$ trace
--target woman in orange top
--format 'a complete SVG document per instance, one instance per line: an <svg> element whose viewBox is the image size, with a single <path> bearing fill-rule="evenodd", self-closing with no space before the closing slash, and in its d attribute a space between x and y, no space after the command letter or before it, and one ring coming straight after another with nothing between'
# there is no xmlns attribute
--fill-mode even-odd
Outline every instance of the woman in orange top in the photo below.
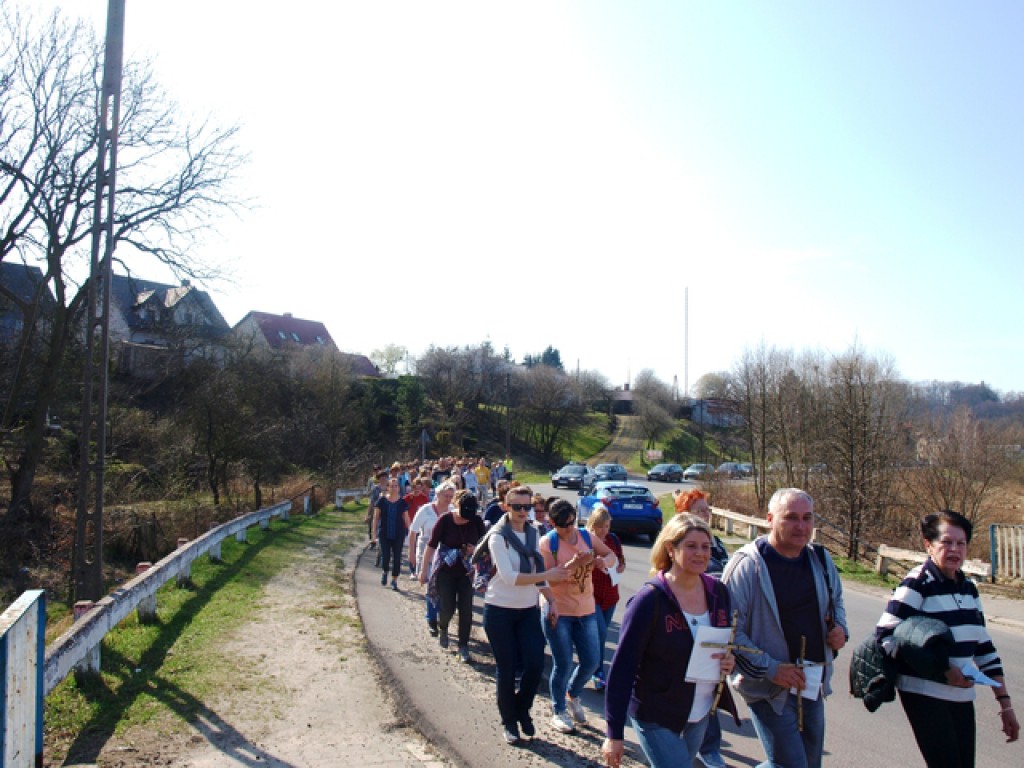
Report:
<svg viewBox="0 0 1024 768"><path fill-rule="evenodd" d="M580 697L587 682L596 670L600 659L599 636L591 573L595 567L605 570L617 567L617 558L604 542L577 527L575 508L563 498L550 503L547 515L556 529L542 537L539 548L548 569L564 564L571 574L568 580L551 586L557 613L552 623L545 605L543 626L546 639L551 649L552 663L549 685L554 711L551 724L558 732L569 733L575 730L574 722L585 723L586 717ZM574 649L580 661L569 675Z"/></svg>

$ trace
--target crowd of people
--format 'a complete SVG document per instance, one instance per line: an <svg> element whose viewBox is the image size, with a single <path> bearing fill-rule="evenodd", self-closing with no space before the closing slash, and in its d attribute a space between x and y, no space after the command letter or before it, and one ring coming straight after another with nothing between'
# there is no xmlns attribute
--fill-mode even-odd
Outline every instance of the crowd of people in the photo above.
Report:
<svg viewBox="0 0 1024 768"><path fill-rule="evenodd" d="M605 660L606 639L619 599L618 580L626 565L608 510L598 503L583 529L578 526L575 507L564 499L537 494L514 479L510 462L479 458L393 466L374 472L369 519L371 546L378 549L381 584L396 590L403 548L408 543L410 571L426 588L424 620L442 649L450 649L450 626L457 613L455 653L468 664L474 594L483 595L483 629L494 657L498 712L505 741L512 745L536 735L532 712L549 648L550 728L570 734L587 718L580 696L588 683L605 693L605 761L613 768L622 763L624 727L631 724L650 766L690 766L696 758L708 768L724 766L717 710L722 707L740 722L733 693L743 699L764 751L766 767L806 768L823 764L826 697L832 693L833 660L849 639L841 580L828 551L813 542L815 504L809 493L795 488L779 489L768 502L767 533L730 554L711 529L707 494L697 489L675 493L675 516L666 523L651 550L651 578L628 600L611 663ZM1017 741L1020 732L999 658L986 629L975 586L960 570L972 532L970 522L953 511L922 517L921 533L929 559L907 576L888 603L876 630L878 647L892 658L892 681L927 766L973 767L975 680L983 678L992 686L1006 740ZM922 615L945 623L952 646L939 675L908 668L898 642L901 624ZM718 679L690 675L691 660L711 658ZM697 636L717 630L731 637L707 652Z"/></svg>

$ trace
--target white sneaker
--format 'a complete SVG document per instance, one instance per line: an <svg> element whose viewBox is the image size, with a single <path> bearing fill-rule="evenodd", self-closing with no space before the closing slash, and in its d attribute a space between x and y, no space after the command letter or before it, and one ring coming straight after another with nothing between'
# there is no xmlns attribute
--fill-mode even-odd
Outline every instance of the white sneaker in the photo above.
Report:
<svg viewBox="0 0 1024 768"><path fill-rule="evenodd" d="M567 696L567 710L575 722L581 724L586 722L586 714L581 701L577 699Z"/></svg>
<svg viewBox="0 0 1024 768"><path fill-rule="evenodd" d="M567 734L575 731L575 727L566 712L556 712L552 715L551 722L551 726L560 733Z"/></svg>

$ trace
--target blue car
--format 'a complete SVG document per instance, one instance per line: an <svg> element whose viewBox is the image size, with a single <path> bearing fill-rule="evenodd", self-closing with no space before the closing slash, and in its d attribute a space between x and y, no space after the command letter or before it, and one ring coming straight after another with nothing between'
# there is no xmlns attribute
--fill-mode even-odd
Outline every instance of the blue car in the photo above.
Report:
<svg viewBox="0 0 1024 768"><path fill-rule="evenodd" d="M580 491L580 497L577 502L577 518L579 526L584 527L594 505L600 503L608 509L612 519L611 530L616 533L647 534L652 544L660 532L662 525L662 512L659 506L659 501L647 487L635 483L612 481L596 482L589 491Z"/></svg>

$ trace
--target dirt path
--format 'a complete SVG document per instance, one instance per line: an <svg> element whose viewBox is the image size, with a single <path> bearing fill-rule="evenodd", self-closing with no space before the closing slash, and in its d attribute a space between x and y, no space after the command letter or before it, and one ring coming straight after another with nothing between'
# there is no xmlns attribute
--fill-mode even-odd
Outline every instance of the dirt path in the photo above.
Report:
<svg viewBox="0 0 1024 768"><path fill-rule="evenodd" d="M601 463L619 463L625 465L643 448L643 437L640 431L637 417L630 415L619 415L617 421L617 430L608 446L601 452L587 461L592 466Z"/></svg>
<svg viewBox="0 0 1024 768"><path fill-rule="evenodd" d="M342 563L329 551L336 538L326 537L307 549L269 583L261 603L253 607L251 622L223 643L223 662L235 668L235 686L206 704L203 715L186 727L136 729L112 739L102 751L97 765L115 768L140 768L146 766L217 768L229 766L275 766L279 768L334 766L390 766L405 768L443 768L452 764L436 754L416 731L396 715L396 708L384 694L378 670L368 654L351 588L357 550L350 551Z"/></svg>

